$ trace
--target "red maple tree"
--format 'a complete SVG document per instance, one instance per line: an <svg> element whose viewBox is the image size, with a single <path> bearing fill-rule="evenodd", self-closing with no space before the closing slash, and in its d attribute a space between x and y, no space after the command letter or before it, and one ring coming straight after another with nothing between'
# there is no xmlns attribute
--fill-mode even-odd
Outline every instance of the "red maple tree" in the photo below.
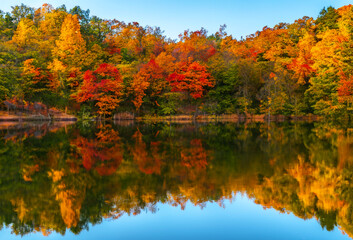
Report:
<svg viewBox="0 0 353 240"><path fill-rule="evenodd" d="M214 85L213 79L211 75L207 70L206 67L197 62L187 61L189 62L180 62L175 72L169 75L168 80L172 88L172 92L188 92L193 99L201 98L203 95L206 87L213 87Z"/></svg>

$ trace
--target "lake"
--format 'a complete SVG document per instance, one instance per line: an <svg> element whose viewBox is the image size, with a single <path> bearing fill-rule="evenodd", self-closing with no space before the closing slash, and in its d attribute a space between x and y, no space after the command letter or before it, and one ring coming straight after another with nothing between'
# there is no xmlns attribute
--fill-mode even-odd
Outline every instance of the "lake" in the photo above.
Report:
<svg viewBox="0 0 353 240"><path fill-rule="evenodd" d="M11 125L0 124L0 239L166 239L272 239L350 239L353 234L353 125L320 122L248 123L151 123L123 122L107 123L84 122L75 124L61 123L51 123Z"/></svg>

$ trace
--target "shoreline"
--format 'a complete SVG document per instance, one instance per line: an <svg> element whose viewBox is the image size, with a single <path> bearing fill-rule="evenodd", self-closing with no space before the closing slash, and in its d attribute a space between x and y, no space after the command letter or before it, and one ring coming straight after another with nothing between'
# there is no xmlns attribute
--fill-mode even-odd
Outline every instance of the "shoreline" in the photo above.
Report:
<svg viewBox="0 0 353 240"><path fill-rule="evenodd" d="M224 122L245 122L249 121L258 122L266 122L271 121L275 122L294 121L319 121L325 118L315 115L290 116L278 115L249 115L226 114L222 115L200 115L196 117L193 115L185 115L163 116L154 116L148 115L140 117L127 117L125 118L120 116L118 117L115 116L109 120L118 121L137 121L135 122L147 121L158 122L158 121L181 122L213 122L217 121ZM11 122L46 122L50 121L63 122L75 122L79 121L78 117L70 115L58 116L49 117L41 115L22 116L10 115L6 115L4 116L0 116L0 123ZM90 119L93 121L100 121L97 119Z"/></svg>
<svg viewBox="0 0 353 240"><path fill-rule="evenodd" d="M74 122L78 121L78 118L74 116L65 114L55 115L51 117L46 116L42 115L20 115L22 116L14 115L7 114L5 115L0 115L0 122L40 122L57 121Z"/></svg>
<svg viewBox="0 0 353 240"><path fill-rule="evenodd" d="M270 121L273 122L296 121L308 121L310 122L315 121L319 121L324 118L316 115L298 116L270 115L272 116L264 115L248 115L250 114L245 115L229 114L230 115L224 114L226 115L200 115L196 117L192 115L187 115L165 116L150 116L136 117L135 120L138 121L159 121L182 122L205 122L209 121L212 122L216 121L223 122L266 122ZM125 120L123 119L112 119L115 120ZM128 120L130 119L125 119Z"/></svg>

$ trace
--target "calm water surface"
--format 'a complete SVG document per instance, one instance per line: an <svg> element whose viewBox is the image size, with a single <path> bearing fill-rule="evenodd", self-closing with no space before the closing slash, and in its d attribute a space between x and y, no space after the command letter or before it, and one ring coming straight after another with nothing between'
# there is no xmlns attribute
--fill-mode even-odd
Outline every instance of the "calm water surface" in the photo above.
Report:
<svg viewBox="0 0 353 240"><path fill-rule="evenodd" d="M74 125L56 124L0 125L0 239L207 239L350 239L353 234L353 125L337 125L325 123L223 123L171 124L164 123L148 124L125 122L113 124L79 123Z"/></svg>

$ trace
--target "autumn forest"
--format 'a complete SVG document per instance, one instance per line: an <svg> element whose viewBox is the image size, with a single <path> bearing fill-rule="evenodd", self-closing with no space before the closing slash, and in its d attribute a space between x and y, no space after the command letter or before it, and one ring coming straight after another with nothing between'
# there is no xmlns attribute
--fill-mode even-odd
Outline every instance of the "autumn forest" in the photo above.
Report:
<svg viewBox="0 0 353 240"><path fill-rule="evenodd" d="M187 30L179 35L179 40L168 39L159 27L141 26L138 22L127 23L117 20L108 20L90 15L90 11L78 7L68 10L64 5L56 8L47 4L38 9L23 5L13 7L10 13L0 12L0 100L17 105L32 102L39 102L61 111L67 111L79 117L104 116L110 117L115 113L127 112L139 115L168 115L201 113L210 115L229 114L267 114L293 116L313 114L330 117L349 117L353 109L353 9L350 5L335 9L331 7L324 8L316 19L309 17L303 17L292 23L280 23L273 27L265 27L260 31L241 39L236 39L226 33L226 25L221 26L218 32L210 34L204 29L193 31Z"/></svg>

